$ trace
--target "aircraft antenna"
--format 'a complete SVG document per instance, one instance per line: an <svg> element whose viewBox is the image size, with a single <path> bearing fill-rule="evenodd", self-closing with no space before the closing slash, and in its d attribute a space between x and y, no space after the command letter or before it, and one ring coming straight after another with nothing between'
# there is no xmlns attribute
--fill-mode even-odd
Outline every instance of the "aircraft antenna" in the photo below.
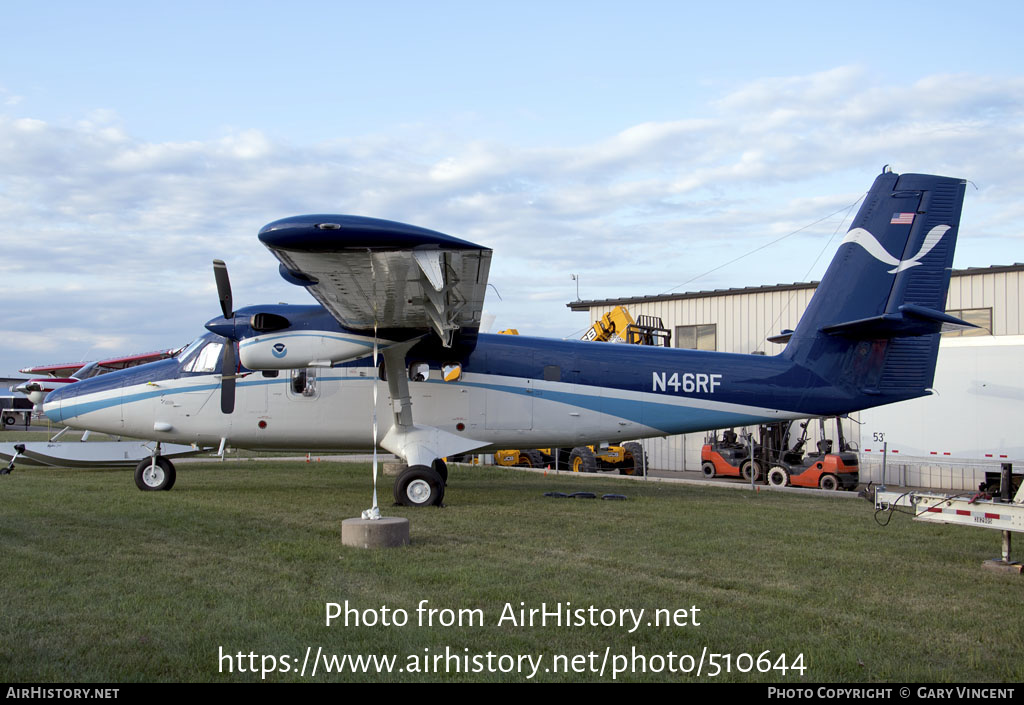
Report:
<svg viewBox="0 0 1024 705"><path fill-rule="evenodd" d="M701 274L697 275L682 283L663 292L658 296L664 296L670 294L683 287L714 272L724 268L738 261L758 252L829 219L839 214L852 209L865 196L861 195L856 201L812 222L736 257Z"/></svg>

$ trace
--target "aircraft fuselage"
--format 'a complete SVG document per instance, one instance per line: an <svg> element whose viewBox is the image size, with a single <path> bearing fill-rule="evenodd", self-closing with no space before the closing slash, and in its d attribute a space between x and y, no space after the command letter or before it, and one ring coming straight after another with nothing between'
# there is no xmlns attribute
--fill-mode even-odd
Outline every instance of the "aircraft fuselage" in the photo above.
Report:
<svg viewBox="0 0 1024 705"><path fill-rule="evenodd" d="M760 356L499 335L479 335L474 349L460 356L456 349L413 347L406 357L414 421L475 442L479 448L568 446L666 435L807 416L843 413L855 407L854 394L829 384L782 356ZM220 374L212 369L197 371L205 346L227 343L222 337L208 333L178 357L108 374L70 387L46 403L47 416L68 425L133 437L215 446L225 439L233 447L259 449L366 449L373 446L372 419L374 386L377 390L378 442L394 422L388 389L370 355L330 367L311 367L247 373L236 381L237 410L225 415L219 407Z"/></svg>

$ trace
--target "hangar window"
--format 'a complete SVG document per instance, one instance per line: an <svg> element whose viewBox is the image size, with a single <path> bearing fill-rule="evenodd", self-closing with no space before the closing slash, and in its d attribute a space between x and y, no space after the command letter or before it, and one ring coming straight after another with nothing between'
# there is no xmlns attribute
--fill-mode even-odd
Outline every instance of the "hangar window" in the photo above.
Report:
<svg viewBox="0 0 1024 705"><path fill-rule="evenodd" d="M679 348L717 351L717 324L699 324L701 325L679 326L675 327L675 347Z"/></svg>
<svg viewBox="0 0 1024 705"><path fill-rule="evenodd" d="M992 335L992 308L978 308L973 309L946 310L946 313L978 326L977 328L944 332L942 335L948 337L963 337Z"/></svg>

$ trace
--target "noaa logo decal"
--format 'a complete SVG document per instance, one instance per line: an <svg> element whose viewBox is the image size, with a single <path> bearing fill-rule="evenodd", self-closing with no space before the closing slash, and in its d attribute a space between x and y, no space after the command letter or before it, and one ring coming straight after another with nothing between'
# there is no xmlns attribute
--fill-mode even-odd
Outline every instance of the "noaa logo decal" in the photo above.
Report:
<svg viewBox="0 0 1024 705"><path fill-rule="evenodd" d="M287 353L286 345L283 343L277 343L272 346L271 352L275 358L284 358Z"/></svg>
<svg viewBox="0 0 1024 705"><path fill-rule="evenodd" d="M921 264L920 260L934 248L951 227L947 225L940 225L932 228L925 238L918 253L906 260L900 260L888 253L872 234L863 228L854 228L849 231L841 244L850 243L859 245L873 257L881 262L896 267L887 273L895 274Z"/></svg>

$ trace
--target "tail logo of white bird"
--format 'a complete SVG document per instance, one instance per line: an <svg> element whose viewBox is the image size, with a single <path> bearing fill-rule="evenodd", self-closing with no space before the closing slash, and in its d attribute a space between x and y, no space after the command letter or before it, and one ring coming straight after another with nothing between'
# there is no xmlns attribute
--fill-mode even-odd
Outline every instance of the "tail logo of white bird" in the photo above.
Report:
<svg viewBox="0 0 1024 705"><path fill-rule="evenodd" d="M932 228L925 238L917 254L907 260L900 260L890 254L871 233L862 228L851 229L841 243L851 243L859 245L877 260L895 267L887 273L895 274L921 264L920 260L934 248L951 227L947 225L940 225Z"/></svg>

